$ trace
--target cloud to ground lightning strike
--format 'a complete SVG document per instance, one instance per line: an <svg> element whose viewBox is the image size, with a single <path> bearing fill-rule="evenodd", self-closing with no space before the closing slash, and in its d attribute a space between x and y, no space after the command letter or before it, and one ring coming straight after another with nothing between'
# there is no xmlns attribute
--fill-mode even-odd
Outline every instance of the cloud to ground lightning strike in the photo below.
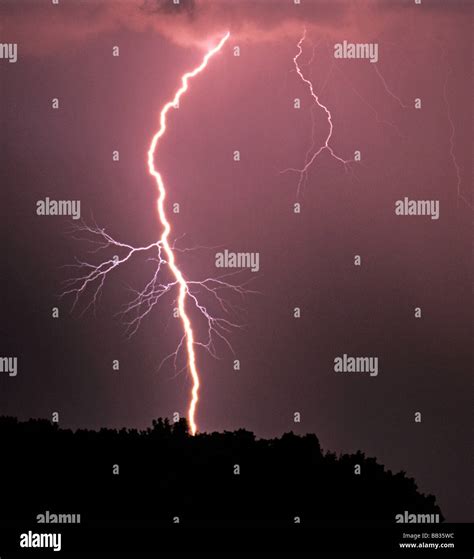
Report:
<svg viewBox="0 0 474 559"><path fill-rule="evenodd" d="M115 269L132 261L133 257L153 252L154 256L148 260L157 263L153 276L142 290L134 291L135 297L120 314L125 317L129 334L133 335L158 302L168 294L177 293L176 300L183 333L176 350L162 360L161 364L173 357L176 370L178 357L186 355L186 365L181 369L189 372L192 382L188 414L192 434L197 433L196 410L199 399L200 377L196 360L196 347L200 346L208 351L213 357L217 357L214 340L217 336L232 351L227 335L232 329L241 327L226 317L230 311L235 312L235 308L226 301L221 294L226 289L236 295L241 296L252 292L245 288L246 283L234 286L227 278L235 274L228 274L215 278L211 277L198 281L187 279L176 261L175 254L192 249L177 248L177 241L170 242L172 230L165 211L165 203L167 192L163 179L155 164L158 145L167 130L167 119L170 109L178 106L180 99L189 89L189 81L205 70L212 57L222 49L230 36L229 31L207 52L198 66L181 77L181 84L171 100L162 107L159 116L159 128L152 138L147 154L148 171L155 181L158 193L157 212L162 229L160 240L138 248L118 241L96 225L75 227L75 232L93 244L95 254L102 250L115 249L116 255L98 264L78 261L74 266L87 273L69 281L69 288L64 294L74 294L74 306L82 294L91 288L93 296L85 310L97 303L107 276ZM324 140L317 142L315 131L315 120L311 118L312 129L311 144L305 155L303 168L289 168L281 172L291 171L299 173L298 192L307 179L310 167L323 151L329 152L330 156L351 171L353 159L345 160L335 152L332 146L334 127L331 110L320 101L334 66L348 82L356 95L372 109L378 122L390 125L403 137L401 133L393 123L380 119L377 110L360 95L337 65L332 64L324 83L315 92L309 67L314 59L320 42L313 46L311 57L308 62L302 64L303 46L307 38L305 29L297 44L297 51L293 59L294 71L308 89L313 101L309 113L325 113ZM461 192L461 175L455 151L455 129L447 94L449 72L443 90L451 130L449 135L450 155L456 175L458 197L470 204ZM402 109L410 109L391 89L375 64L374 70L386 93L395 100ZM196 324L200 317L190 319L190 306L202 316L207 324L207 337L203 342L197 335L201 328ZM211 313L201 300L202 295L211 297L213 301L226 314L217 316ZM168 283L160 283L161 271L167 265L173 276Z"/></svg>
<svg viewBox="0 0 474 559"><path fill-rule="evenodd" d="M196 434L197 426L195 420L195 413L198 400L198 393L200 385L200 381L196 363L196 358L194 348L194 335L191 322L186 312L185 300L188 293L188 285L176 263L174 254L168 240L171 229L170 223L167 219L164 207L164 202L166 195L166 189L161 175L155 167L154 160L156 150L159 139L163 136L166 130L166 117L169 110L178 105L181 97L188 89L188 81L204 70L210 58L219 52L231 34L227 32L217 45L205 55L201 64L192 71L183 75L181 82L182 84L171 101L165 104L160 114L160 128L153 137L148 152L148 168L151 175L155 178L159 192L159 196L157 205L159 218L163 228L161 242L167 258L167 262L179 286L178 309L185 333L188 359L188 367L191 374L193 383L191 400L188 412L188 416L192 433Z"/></svg>
<svg viewBox="0 0 474 559"><path fill-rule="evenodd" d="M173 288L178 288L178 304L179 314L183 327L183 335L176 350L162 360L161 364L174 356L175 369L179 351L186 345L186 369L190 372L192 380L191 396L188 411L188 418L192 434L196 434L197 426L195 417L199 396L200 379L196 361L195 346L199 346L207 350L213 357L218 358L214 339L221 340L232 352L233 350L227 336L230 330L242 327L225 316L232 313L236 314L238 307L224 299L222 292L226 290L241 298L250 293L257 293L246 288L247 281L238 284L230 282L229 277L240 273L235 272L216 277L209 277L199 281L186 279L176 262L175 253L196 250L192 248L177 248L176 241L170 243L171 226L165 211L166 188L163 179L154 162L159 141L165 133L167 126L167 114L171 108L178 106L181 97L188 89L188 81L203 71L212 57L220 51L230 36L229 31L221 39L218 44L207 52L199 66L182 76L180 88L176 92L172 100L166 103L161 110L159 119L160 127L153 137L147 155L148 172L155 180L158 191L157 210L159 221L163 228L161 239L146 246L136 247L119 241L95 224L91 226L84 223L73 228L74 238L87 241L93 246L92 255L105 250L114 249L115 255L97 264L76 260L76 264L67 266L80 270L81 274L77 277L66 280L67 289L62 295L73 295L73 309L83 294L92 290L92 298L83 311L95 306L99 299L106 279L112 271L130 262L133 257L155 251L155 256L147 259L157 264L152 277L142 290L132 290L135 296L120 314L125 318L130 337L136 332L144 319L164 296L172 292ZM207 341L197 340L185 303L191 303L196 308L207 324ZM200 298L203 294L209 296L219 307L223 314L219 316L214 316L198 298L198 292ZM163 266L168 266L175 280L168 283L160 283L160 274ZM195 247L199 248L218 248L216 247Z"/></svg>

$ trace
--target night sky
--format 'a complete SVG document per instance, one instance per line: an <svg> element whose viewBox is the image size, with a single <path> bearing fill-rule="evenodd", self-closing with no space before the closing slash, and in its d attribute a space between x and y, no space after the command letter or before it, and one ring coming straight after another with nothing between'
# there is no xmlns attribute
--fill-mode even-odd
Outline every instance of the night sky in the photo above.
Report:
<svg viewBox="0 0 474 559"><path fill-rule="evenodd" d="M156 418L187 413L190 383L181 353L176 372L171 361L159 370L160 361L175 349L181 337L180 321L172 317L174 293L162 299L130 340L118 312L149 280L155 266L142 255L109 274L96 309L80 314L91 299L87 293L73 313L71 297L59 298L75 258L97 262L102 256L88 253L91 247L71 236L72 218L36 215L37 200L80 200L83 221L96 224L119 241L137 246L153 243L162 235L156 212L156 187L146 168L146 154L162 105L173 97L182 74L198 65L205 51L230 29L229 41L192 83L178 110L173 110L155 161L167 185L168 203L180 203L180 214L169 213L178 247L213 247L260 254L260 272L245 271L234 277L256 293L234 301L241 309L231 318L243 326L228 334L236 356L222 343L217 344L219 360L196 348L202 383L197 417L200 431L246 428L265 438L288 431L316 433L324 449L340 452L364 451L395 471L403 470L415 478L422 491L434 493L448 521L472 521L472 464L472 309L471 305L472 139L471 2L401 1L303 1L182 2L177 7L170 1L66 2L1 0L0 11L1 43L18 43L18 62L0 59L0 128L2 256L1 356L18 356L18 376L0 375L0 415L49 418L58 411L62 427L146 427ZM295 71L293 61L304 26L308 31L299 63L333 117L332 149L347 160L359 149L363 160L345 166L323 151L310 168L304 188L297 194L299 175L284 168L302 168L311 140L313 119L315 146L323 145L328 132L327 118ZM186 279L196 280L220 274L214 263L216 248L175 254ZM379 61L334 59L334 44L344 40L379 44ZM334 373L334 357L343 355L379 357L379 375ZM406 196L415 200L439 200L440 217L395 215L395 203ZM205 335L205 325L197 319L195 333ZM233 371L234 358L241 361L241 371ZM118 373L111 368L115 358L121 362ZM293 413L301 412L301 423L293 423ZM120 161L112 161L113 150L120 150ZM52 307L59 307L60 318L52 318ZM414 423L415 412L422 412L422 423ZM52 98L59 98L59 110L52 109ZM300 215L293 212L296 201L302 205ZM361 266L354 266L354 255L361 255ZM415 318L415 306L422 308L422 318ZM113 46L120 46L120 56L112 56ZM293 318L294 308L301 308L301 318Z"/></svg>

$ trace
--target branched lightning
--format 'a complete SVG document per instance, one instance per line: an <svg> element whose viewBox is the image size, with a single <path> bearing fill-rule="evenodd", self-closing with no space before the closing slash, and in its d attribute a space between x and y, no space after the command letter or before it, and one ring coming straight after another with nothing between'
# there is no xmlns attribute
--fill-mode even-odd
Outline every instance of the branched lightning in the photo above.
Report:
<svg viewBox="0 0 474 559"><path fill-rule="evenodd" d="M320 101L320 95L325 86L322 87L319 95L315 93L313 83L302 70L302 66L310 66L315 57L315 52L318 45L313 45L312 53L309 62L300 65L299 59L303 53L303 44L306 39L306 28L297 44L297 52L293 59L295 70L301 80L306 84L315 103L310 110L310 114L312 127L311 132L311 143L305 155L303 168L285 168L281 173L292 171L299 174L297 193L299 195L301 188L307 181L309 169L318 156L325 150L335 159L344 165L346 171L348 164L355 160L346 160L336 154L330 144L332 138L334 127L331 113L328 107ZM451 73L451 68L447 74L443 89L443 98L447 111L447 116L450 128L449 143L449 152L456 177L457 198L464 201L469 208L473 209L472 204L461 191L461 173L455 150L455 139L456 131L447 92L449 77ZM316 146L315 135L314 111L316 107L323 110L326 115L328 126L328 132L324 143L318 147ZM412 108L391 90L385 78L379 69L378 64L371 64L386 93L395 100L401 109L408 110ZM356 95L374 112L377 122L388 125L394 129L401 138L406 138L394 123L380 119L378 112L370 103L363 98L343 72L341 74ZM332 67L326 79L326 83L331 73ZM443 49L443 58L445 54Z"/></svg>
<svg viewBox="0 0 474 559"><path fill-rule="evenodd" d="M185 368L191 374L192 384L188 412L188 417L192 434L197 433L196 410L199 399L200 378L196 360L195 347L201 347L217 358L215 341L220 340L233 352L228 336L233 329L242 327L230 318L240 309L223 298L223 291L230 292L239 297L255 292L246 288L248 282L236 284L229 279L232 274L206 278L198 281L186 279L176 261L176 253L208 247L178 248L176 241L170 243L171 226L165 211L166 188L162 176L154 164L158 145L167 128L167 117L170 109L178 107L181 97L188 91L189 81L203 71L212 57L220 51L231 35L227 32L215 46L206 53L198 67L182 76L180 86L173 98L164 105L159 114L159 128L152 138L147 154L147 164L149 173L155 180L158 193L157 212L162 229L161 239L145 246L136 247L117 240L95 224L91 226L83 223L73 229L77 239L89 241L92 245L91 254L113 250L116 254L97 264L79 260L70 266L80 271L78 277L67 280L64 295L73 295L73 309L86 291L93 294L83 312L96 306L106 279L112 271L130 262L138 255L148 255L148 261L154 262L154 272L151 278L141 290L132 290L134 296L119 314L124 318L129 336L133 335L162 298L177 291L177 304L183 332L176 350L163 359L160 366L168 360L173 359L176 371L178 357L185 348L186 360ZM331 111L319 98L325 86L316 94L312 81L303 71L299 60L303 53L303 44L306 38L306 29L297 44L297 52L293 59L294 68L300 79L308 88L314 103L310 109L312 125L311 144L306 154L303 168L288 168L281 172L293 171L299 174L298 193L307 178L310 167L323 151L327 151L333 159L343 164L346 170L353 159L347 160L336 153L331 144L334 128ZM444 87L443 96L447 109L451 133L449 138L450 154L457 178L457 194L470 206L469 202L461 193L461 175L454 148L455 128L447 95L448 74ZM328 129L324 142L318 146L315 137L315 125L313 116L316 109L325 113ZM207 335L203 340L197 339L189 313L189 305L205 320ZM409 108L389 88L385 79L374 64L374 69L388 94L404 109ZM200 299L204 294L219 308L219 315L212 314ZM172 274L171 282L162 281L162 271L166 266ZM379 121L397 128L391 123L379 120L377 111L369 104ZM307 66L313 61L317 45L314 45L311 58ZM354 91L363 100L359 93Z"/></svg>
<svg viewBox="0 0 474 559"><path fill-rule="evenodd" d="M104 250L111 249L118 253L98 264L78 260L70 266L79 270L79 277L67 280L64 295L73 295L73 309L77 304L80 297L87 291L92 291L92 298L83 311L95 306L99 299L106 279L111 271L130 261L138 254L151 254L148 260L154 262L156 266L152 277L142 290L133 290L135 296L120 313L125 319L129 335L133 335L140 326L143 320L163 297L177 287L178 291L177 299L179 314L183 329L183 335L175 352L166 357L162 363L174 356L175 368L178 354L185 345L186 351L186 366L192 378L191 396L188 411L188 418L192 434L196 434L197 426L195 417L199 396L200 380L196 359L195 346L201 346L216 358L217 356L214 339L219 338L232 352L232 347L226 335L233 329L241 327L230 319L229 315L236 312L237 308L223 298L222 291L227 290L241 297L250 292L246 287L247 282L236 284L230 282L228 274L217 277L209 277L199 281L187 280L176 262L175 253L193 249L178 249L175 242L170 244L171 225L165 211L166 188L162 176L154 164L158 143L165 133L167 126L167 116L170 109L179 106L180 99L188 89L190 80L203 71L212 57L220 51L230 36L228 31L215 46L207 52L199 66L182 76L180 86L171 101L167 102L160 111L159 128L152 138L147 154L147 164L150 175L155 179L158 192L157 207L158 218L162 227L162 233L159 240L143 247L135 247L117 240L96 225L90 226L84 223L74 228L76 238L90 242L94 248L90 251L94 254ZM197 341L186 303L191 304L200 314L207 324L207 336L204 341ZM221 316L214 316L198 298L203 293L210 297L213 302L217 304L221 312ZM163 266L168 266L174 280L165 283L160 279Z"/></svg>
<svg viewBox="0 0 474 559"><path fill-rule="evenodd" d="M172 101L165 104L160 114L160 128L153 137L148 152L148 165L149 173L155 178L160 196L157 203L159 218L163 228L161 243L168 259L168 264L179 285L178 307L185 334L188 359L188 366L193 381L191 402L189 407L188 414L192 433L195 434L197 427L195 421L195 412L198 399L198 394L200 383L194 348L194 334L190 320L186 312L185 300L188 293L188 286L180 270L176 265L174 253L169 243L168 238L171 228L170 224L167 219L164 207L164 202L166 195L166 190L161 175L155 167L154 160L156 148L159 140L164 134L166 130L166 117L169 110L178 105L181 97L188 89L188 81L204 70L210 58L216 54L223 46L230 36L228 31L217 45L205 55L200 65L192 71L182 75L181 86L176 93Z"/></svg>
<svg viewBox="0 0 474 559"><path fill-rule="evenodd" d="M327 122L329 126L327 135L324 144L319 147L309 158L309 151L305 158L305 164L301 169L295 168L287 168L280 173L291 171L299 173L300 176L298 184L298 195L300 191L301 186L307 175L308 170L319 155L326 149L334 159L343 164L347 171L347 165L354 159L346 160L336 154L330 144L333 133L334 126L332 120L332 115L328 107L321 102L318 95L316 94L312 83L304 74L298 61L303 52L303 43L306 38L306 30L305 28L303 34L297 45L297 52L293 60L296 71L301 80L308 86L310 93L317 106L325 112L327 118ZM314 56L314 47L313 49L313 58ZM314 135L313 137L313 146L314 144Z"/></svg>

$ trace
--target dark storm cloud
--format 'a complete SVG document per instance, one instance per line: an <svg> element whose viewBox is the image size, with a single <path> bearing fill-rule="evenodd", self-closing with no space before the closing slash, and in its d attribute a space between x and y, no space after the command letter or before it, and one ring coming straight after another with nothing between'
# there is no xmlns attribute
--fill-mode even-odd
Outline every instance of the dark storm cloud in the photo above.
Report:
<svg viewBox="0 0 474 559"><path fill-rule="evenodd" d="M234 41L262 42L297 36L305 26L308 31L335 37L369 41L375 37L388 25L405 25L408 11L419 8L407 0L391 1L369 0L302 0L299 5L290 0L180 0L180 4L174 4L172 0L90 0L86 2L62 3L55 5L49 2L5 0L0 4L0 28L2 40L19 43L23 54L43 55L63 50L101 34L115 32L126 29L138 32L154 30L176 44L187 46L205 46L230 29ZM461 9L466 7L466 2L435 2L423 8L426 12L438 12L447 7Z"/></svg>
<svg viewBox="0 0 474 559"><path fill-rule="evenodd" d="M125 29L138 32L154 30L175 43L185 46L206 45L224 32L230 30L234 40L249 41L269 41L299 34L304 27L314 28L328 33L352 25L355 20L353 16L354 3L341 0L306 0L299 5L287 0L181 0L178 5L169 0L92 0L82 3L61 3L57 5L29 0L20 3L8 0L0 5L0 19L3 40L16 42L21 45L23 54L43 55L56 52L104 33L116 32ZM357 9L362 5L359 1Z"/></svg>
<svg viewBox="0 0 474 559"><path fill-rule="evenodd" d="M157 14L164 13L172 15L185 13L191 16L196 12L196 0L180 0L180 4L175 4L167 0L144 0L143 5L139 8L147 13L152 14Z"/></svg>

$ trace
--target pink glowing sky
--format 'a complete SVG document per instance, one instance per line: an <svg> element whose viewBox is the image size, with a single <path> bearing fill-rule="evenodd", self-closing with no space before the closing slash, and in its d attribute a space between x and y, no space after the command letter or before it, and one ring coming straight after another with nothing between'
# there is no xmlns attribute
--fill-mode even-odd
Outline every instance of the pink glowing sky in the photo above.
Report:
<svg viewBox="0 0 474 559"><path fill-rule="evenodd" d="M460 192L470 198L472 143L470 2L413 1L302 1L300 7L285 1L182 1L178 10L169 2L131 0L58 4L4 1L0 6L2 41L19 43L17 64L0 63L3 186L5 260L3 316L9 318L2 328L5 354L19 355L24 365L14 384L0 377L0 412L25 417L46 417L59 408L66 426L147 425L153 418L187 410L189 379L170 370L156 371L180 333L164 305L128 343L116 314L128 285L143 285L150 270L146 266L125 270L107 286L97 315L71 316L64 305L60 324L51 324L50 313L60 291L61 267L85 249L63 234L68 222L36 218L35 202L42 197L82 199L83 214L127 242L141 245L157 239L156 192L146 168L146 153L162 104L171 98L182 73L196 66L205 48L228 28L232 34L229 44L196 82L172 119L157 162L174 200L183 206L172 225L191 245L222 246L241 251L260 251L262 268L253 286L263 294L243 303L245 329L232 335L233 346L243 365L239 374L231 369L233 357L222 349L222 361L199 355L203 379L200 425L202 430L248 428L265 437L288 431L317 432L323 447L339 451L363 450L394 470L403 469L418 480L422 491L435 493L448 520L472 519L472 505L463 485L471 474L466 452L471 439L470 236L472 211L459 196L453 154L460 169ZM301 165L311 141L311 98L291 63L304 26L308 31L308 43L301 60L334 120L333 148L348 159L359 149L364 160L349 173L326 153L314 165L300 199L304 212L295 217L297 176L280 170ZM335 354L378 355L384 368L376 379L335 376L331 366ZM379 43L379 68L389 92L369 61L334 60L333 44L345 40ZM404 220L394 215L394 202L404 196L440 200L440 220ZM179 258L188 277L215 273L213 252ZM325 114L314 110L316 143L328 134ZM115 357L121 361L121 376L112 377L109 364ZM412 413L421 408L425 421L415 428ZM402 107L395 97L411 108L416 97L423 100L423 110ZM423 322L412 320L414 306L424 308ZM298 323L290 316L295 305L304 309ZM61 111L52 113L50 99L61 99ZM362 254L362 269L353 267L353 254ZM110 161L113 149L120 149L120 164ZM303 413L300 426L292 422L294 410ZM112 46L120 45L120 58L111 58ZM231 157L237 148L243 155L239 165ZM292 107L295 96L303 101L299 112ZM241 57L233 56L233 47L240 46Z"/></svg>

